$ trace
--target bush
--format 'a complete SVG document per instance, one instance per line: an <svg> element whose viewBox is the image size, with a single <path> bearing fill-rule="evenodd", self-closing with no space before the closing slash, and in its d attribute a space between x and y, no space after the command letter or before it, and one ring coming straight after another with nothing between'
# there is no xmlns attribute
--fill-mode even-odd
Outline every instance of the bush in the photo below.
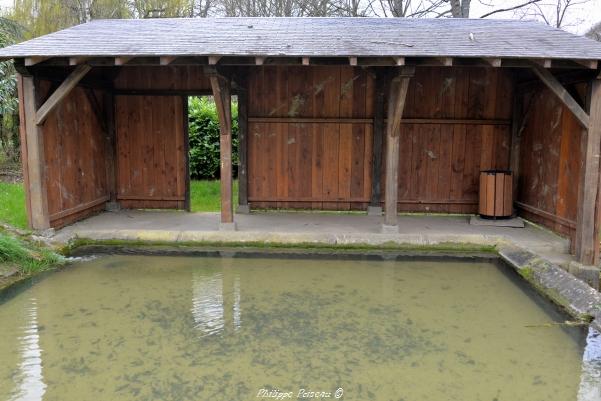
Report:
<svg viewBox="0 0 601 401"><path fill-rule="evenodd" d="M189 141L190 174L192 179L214 179L219 178L220 155L219 150L220 139L219 124L215 103L212 98L204 97L191 97L188 104L189 116L189 123L188 127ZM234 172L234 176L237 176L238 154L238 135L237 102L232 101L232 161Z"/></svg>

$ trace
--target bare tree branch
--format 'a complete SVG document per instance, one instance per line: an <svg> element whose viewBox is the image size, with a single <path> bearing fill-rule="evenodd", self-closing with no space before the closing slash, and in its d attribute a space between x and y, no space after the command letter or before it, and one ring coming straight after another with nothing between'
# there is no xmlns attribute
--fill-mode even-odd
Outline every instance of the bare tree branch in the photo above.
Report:
<svg viewBox="0 0 601 401"><path fill-rule="evenodd" d="M493 10L480 16L479 18L486 18L492 15L503 12L516 10L541 1L543 0L531 0L524 3L511 7Z"/></svg>

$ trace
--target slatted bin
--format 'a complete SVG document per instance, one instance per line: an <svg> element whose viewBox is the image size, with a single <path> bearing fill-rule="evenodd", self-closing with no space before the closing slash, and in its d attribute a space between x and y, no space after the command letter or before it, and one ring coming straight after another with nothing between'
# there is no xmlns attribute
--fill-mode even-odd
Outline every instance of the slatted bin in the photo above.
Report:
<svg viewBox="0 0 601 401"><path fill-rule="evenodd" d="M480 172L479 214L483 218L496 219L511 218L513 212L512 207L512 201L513 197L512 190L512 175L511 171L503 170L486 170Z"/></svg>

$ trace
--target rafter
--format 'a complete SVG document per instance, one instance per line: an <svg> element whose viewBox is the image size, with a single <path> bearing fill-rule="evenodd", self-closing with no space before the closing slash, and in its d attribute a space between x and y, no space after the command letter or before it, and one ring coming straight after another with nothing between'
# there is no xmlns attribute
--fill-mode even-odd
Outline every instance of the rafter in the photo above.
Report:
<svg viewBox="0 0 601 401"><path fill-rule="evenodd" d="M50 113L71 91L84 76L89 72L92 67L85 64L83 64L76 67L75 69L61 84L44 103L37 111L35 115L35 121L36 125L42 125Z"/></svg>
<svg viewBox="0 0 601 401"><path fill-rule="evenodd" d="M589 128L589 116L585 111L551 72L537 64L532 64L532 70L551 91L557 95L562 102L574 115L585 128Z"/></svg>

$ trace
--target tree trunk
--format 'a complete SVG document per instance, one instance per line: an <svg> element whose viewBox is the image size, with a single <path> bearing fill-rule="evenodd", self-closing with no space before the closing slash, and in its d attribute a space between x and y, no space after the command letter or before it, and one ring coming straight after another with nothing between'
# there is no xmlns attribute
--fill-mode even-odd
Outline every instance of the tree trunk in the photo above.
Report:
<svg viewBox="0 0 601 401"><path fill-rule="evenodd" d="M470 6L471 0L450 0L451 9L451 13L453 18L469 18L470 10Z"/></svg>

